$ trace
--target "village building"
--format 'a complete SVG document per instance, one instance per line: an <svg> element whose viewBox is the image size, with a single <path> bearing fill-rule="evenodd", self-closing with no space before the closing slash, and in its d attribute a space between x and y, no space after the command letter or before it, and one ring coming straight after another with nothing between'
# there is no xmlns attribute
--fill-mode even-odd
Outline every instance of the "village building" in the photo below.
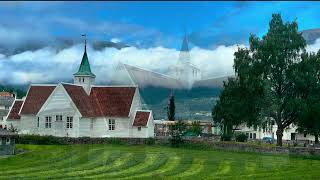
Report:
<svg viewBox="0 0 320 180"><path fill-rule="evenodd" d="M15 137L18 136L14 133L10 131L0 128L0 155L11 155L15 154Z"/></svg>
<svg viewBox="0 0 320 180"><path fill-rule="evenodd" d="M13 103L15 99L15 95L9 92L3 91L1 92L0 93L0 128L4 128L5 127L4 120L7 116L9 112L9 110Z"/></svg>
<svg viewBox="0 0 320 180"><path fill-rule="evenodd" d="M235 132L239 132L244 133L247 135L249 140L261 140L265 137L268 137L276 140L277 138L276 133L277 129L277 125L274 124L267 128L256 127L258 128L250 127L250 128L245 125L238 126L235 130ZM294 141L302 143L311 143L315 141L315 137L313 135L300 133L297 131L297 127L293 124L290 125L290 126L283 131L283 135L282 139L286 142L287 141Z"/></svg>
<svg viewBox="0 0 320 180"><path fill-rule="evenodd" d="M170 126L174 125L177 121L161 120L156 120L154 121L155 125L155 136L170 136ZM200 127L203 135L204 134L211 135L212 133L212 121L208 121L202 120L197 122L201 123L200 124ZM186 125L187 127L191 127L193 122L195 122L195 120L182 120Z"/></svg>
<svg viewBox="0 0 320 180"><path fill-rule="evenodd" d="M79 69L73 76L74 83L44 84L31 84L24 100L16 100L11 108L6 121L7 126L12 125L16 128L20 134L26 134L49 135L61 137L112 137L145 138L154 136L154 124L152 111L142 109L139 91L137 86L133 85L125 86L107 86L95 85L95 74L92 73L89 62L85 44L85 49Z"/></svg>

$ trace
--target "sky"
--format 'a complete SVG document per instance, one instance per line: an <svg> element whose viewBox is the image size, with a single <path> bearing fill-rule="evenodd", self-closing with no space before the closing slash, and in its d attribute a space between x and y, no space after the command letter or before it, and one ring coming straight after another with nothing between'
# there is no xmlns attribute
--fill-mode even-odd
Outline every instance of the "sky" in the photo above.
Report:
<svg viewBox="0 0 320 180"><path fill-rule="evenodd" d="M225 1L219 2L63 2L0 2L0 84L22 84L51 82L69 79L77 68L82 55L83 47L81 34L86 34L89 45L88 55L94 71L96 71L98 82L105 83L110 79L115 65L120 61L154 70L163 71L169 64L174 64L178 56L182 38L186 32L189 38L191 49L192 62L200 67L209 76L219 76L232 74L233 54L239 46L247 46L250 33L261 36L267 32L268 26L272 13L280 13L285 21L292 21L297 20L300 30L320 28L320 2L251 2L245 1L229 2ZM96 41L109 41L126 44L131 47L119 50L112 48L98 50L90 48L90 43ZM75 42L68 46L61 46L61 40L66 41L71 40ZM316 42L312 47L317 50ZM7 81L9 75L11 81Z"/></svg>

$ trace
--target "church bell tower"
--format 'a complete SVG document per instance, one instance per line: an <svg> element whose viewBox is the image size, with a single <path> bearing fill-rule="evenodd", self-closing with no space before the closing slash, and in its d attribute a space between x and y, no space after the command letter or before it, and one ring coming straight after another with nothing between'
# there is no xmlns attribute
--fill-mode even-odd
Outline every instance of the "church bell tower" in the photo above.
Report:
<svg viewBox="0 0 320 180"><path fill-rule="evenodd" d="M89 94L91 89L91 86L94 85L96 76L91 71L90 65L86 50L86 38L85 41L84 52L79 69L74 75L73 73L74 79L74 84L82 85L87 94ZM84 34L83 36L85 36Z"/></svg>

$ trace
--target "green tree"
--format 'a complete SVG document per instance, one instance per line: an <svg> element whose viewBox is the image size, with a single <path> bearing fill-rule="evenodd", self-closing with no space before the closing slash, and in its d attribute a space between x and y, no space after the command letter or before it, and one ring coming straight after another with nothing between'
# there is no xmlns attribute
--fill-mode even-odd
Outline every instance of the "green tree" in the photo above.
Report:
<svg viewBox="0 0 320 180"><path fill-rule="evenodd" d="M175 103L173 93L171 92L169 99L169 101L167 109L167 114L168 120L173 121L175 120Z"/></svg>
<svg viewBox="0 0 320 180"><path fill-rule="evenodd" d="M296 22L283 22L280 14L273 14L269 26L268 32L261 39L254 35L250 35L249 41L250 47L249 49L240 49L238 58L235 58L235 69L238 77L243 84L258 93L257 88L264 87L261 93L262 97L262 101L259 100L250 102L250 98L246 100L247 104L252 103L251 106L257 106L258 108L252 114L252 123L260 118L255 115L273 118L278 128L276 132L277 138L277 145L282 146L282 138L284 129L297 120L298 114L297 107L299 107L296 100L297 96L292 82L293 78L292 74L295 64L299 62L301 55L305 50L306 43L302 35L298 30L298 26ZM249 82L243 81L240 79L248 80L257 78L258 81ZM256 86L256 83L259 83L259 79L263 86ZM261 104L262 102L266 105Z"/></svg>
<svg viewBox="0 0 320 180"><path fill-rule="evenodd" d="M299 114L297 122L298 127L298 131L302 133L314 135L316 143L319 143L320 127L320 93L319 95L320 87L320 51L318 54L312 53L304 53L301 57L301 62L295 65L295 68L292 70L293 84L299 99L296 100L299 106L298 110Z"/></svg>
<svg viewBox="0 0 320 180"><path fill-rule="evenodd" d="M223 128L223 136L231 136L232 134L232 130L234 125L238 125L242 123L243 121L242 122L241 112L238 111L241 107L241 103L240 99L241 97L239 83L239 79L237 78L228 78L228 82L224 82L223 90L220 95L218 100L217 100L216 104L213 109L212 114L213 121L218 124L221 124Z"/></svg>
<svg viewBox="0 0 320 180"><path fill-rule="evenodd" d="M182 138L186 131L187 127L185 123L181 120L176 121L174 124L173 124L169 126L169 132L171 137L170 140L172 146L179 146L182 142L183 144L183 140Z"/></svg>

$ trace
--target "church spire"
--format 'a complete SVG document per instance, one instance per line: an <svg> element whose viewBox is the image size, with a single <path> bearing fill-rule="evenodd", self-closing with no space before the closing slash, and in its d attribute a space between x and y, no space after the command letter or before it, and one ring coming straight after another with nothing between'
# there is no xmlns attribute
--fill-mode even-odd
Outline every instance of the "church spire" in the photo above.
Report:
<svg viewBox="0 0 320 180"><path fill-rule="evenodd" d="M85 39L84 52L81 62L78 72L73 75L76 76L87 76L95 78L96 77L91 71L90 65L86 50L86 37ZM87 35L81 35L85 37Z"/></svg>
<svg viewBox="0 0 320 180"><path fill-rule="evenodd" d="M179 61L183 63L189 63L190 61L190 57L188 43L188 37L186 32L182 43L179 57Z"/></svg>
<svg viewBox="0 0 320 180"><path fill-rule="evenodd" d="M97 77L91 71L89 60L87 55L86 46L86 39L85 39L84 52L78 72L74 74L74 83L82 86L87 94L91 94L90 93L91 88L95 81L95 77ZM81 35L83 36L85 37L85 35Z"/></svg>

